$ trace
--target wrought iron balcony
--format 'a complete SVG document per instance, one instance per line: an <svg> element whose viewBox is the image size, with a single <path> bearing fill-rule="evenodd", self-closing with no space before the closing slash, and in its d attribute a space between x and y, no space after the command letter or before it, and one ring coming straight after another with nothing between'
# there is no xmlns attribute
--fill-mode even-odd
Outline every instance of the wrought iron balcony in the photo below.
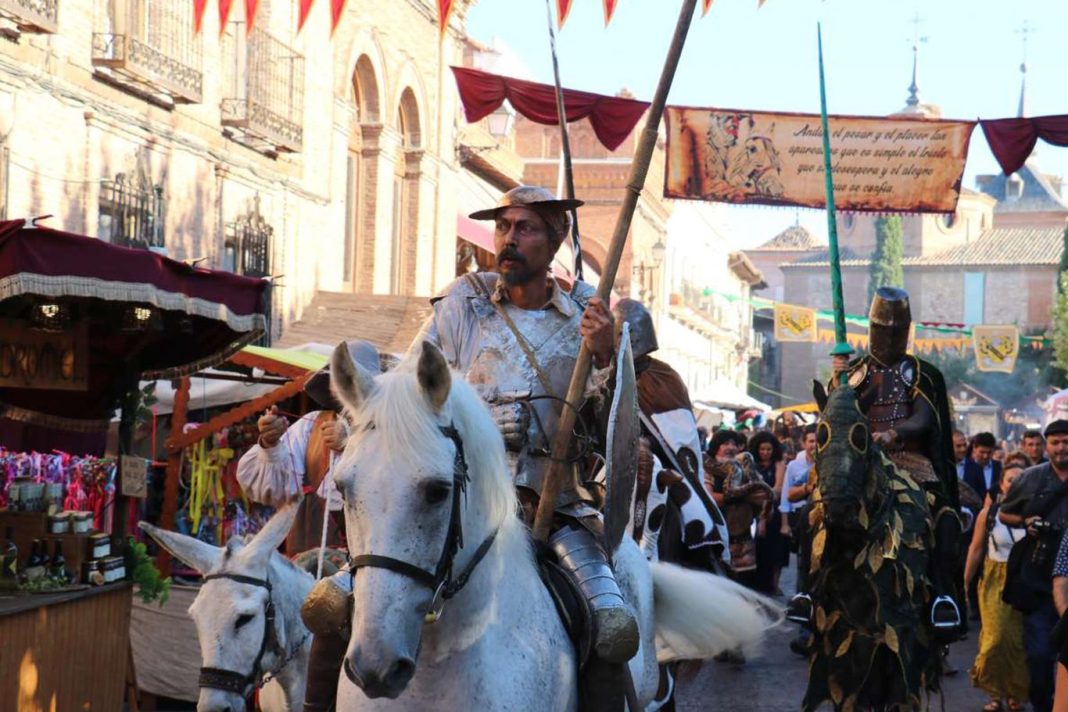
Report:
<svg viewBox="0 0 1068 712"><path fill-rule="evenodd" d="M93 33L92 62L99 75L134 92L165 104L198 103L202 98L201 45L193 30L192 3L169 0L97 0L105 4L97 19L103 30Z"/></svg>
<svg viewBox="0 0 1068 712"><path fill-rule="evenodd" d="M0 17L9 21L22 32L39 33L55 33L58 27L57 20L59 0L0 0Z"/></svg>
<svg viewBox="0 0 1068 712"><path fill-rule="evenodd" d="M290 47L262 30L255 29L246 36L240 23L233 23L233 29L227 33L224 44L224 56L229 66L228 91L221 103L221 121L233 138L255 149L270 153L279 152L298 152L302 149L303 123L304 58Z"/></svg>

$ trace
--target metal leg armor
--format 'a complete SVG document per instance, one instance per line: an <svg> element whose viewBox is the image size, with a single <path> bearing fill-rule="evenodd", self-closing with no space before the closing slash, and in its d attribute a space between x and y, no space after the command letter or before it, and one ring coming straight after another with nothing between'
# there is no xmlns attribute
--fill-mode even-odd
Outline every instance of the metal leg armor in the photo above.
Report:
<svg viewBox="0 0 1068 712"><path fill-rule="evenodd" d="M351 573L345 568L331 576L318 580L302 606L301 617L305 625L314 635L309 655L307 681L303 712L331 712L335 711L337 685L349 639L351 622L352 588Z"/></svg>
<svg viewBox="0 0 1068 712"><path fill-rule="evenodd" d="M594 535L580 525L568 523L551 535L549 543L560 564L573 579L587 601L594 616L594 649L598 658L609 663L624 663L636 654L639 642L639 631L634 614L623 598L605 553Z"/></svg>

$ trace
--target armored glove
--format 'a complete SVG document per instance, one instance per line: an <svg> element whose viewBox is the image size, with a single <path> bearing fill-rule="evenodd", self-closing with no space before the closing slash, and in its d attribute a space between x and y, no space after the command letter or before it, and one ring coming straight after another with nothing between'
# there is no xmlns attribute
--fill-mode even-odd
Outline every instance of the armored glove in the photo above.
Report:
<svg viewBox="0 0 1068 712"><path fill-rule="evenodd" d="M494 404L490 406L493 419L504 440L506 447L513 451L519 451L525 443L530 417L526 403L514 401Z"/></svg>

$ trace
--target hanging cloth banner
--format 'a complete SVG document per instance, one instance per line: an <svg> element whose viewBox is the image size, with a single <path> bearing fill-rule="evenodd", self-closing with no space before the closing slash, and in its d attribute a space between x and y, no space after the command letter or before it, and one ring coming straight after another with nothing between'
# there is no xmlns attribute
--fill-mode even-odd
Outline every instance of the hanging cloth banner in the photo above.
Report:
<svg viewBox="0 0 1068 712"><path fill-rule="evenodd" d="M817 316L814 309L783 304L776 304L774 308L774 332L776 340L783 342L815 342L818 336L817 327Z"/></svg>
<svg viewBox="0 0 1068 712"><path fill-rule="evenodd" d="M605 23L606 27L611 20L619 0L603 0Z"/></svg>
<svg viewBox="0 0 1068 712"><path fill-rule="evenodd" d="M785 205L814 208L825 208L822 132L818 115L757 112L703 108L668 107L665 113L668 129L667 162L664 196L670 198L697 199L742 204ZM830 116L830 125L836 208L841 211L908 212L954 213L960 192L969 139L976 123L969 122Z"/></svg>
<svg viewBox="0 0 1068 712"><path fill-rule="evenodd" d="M246 18L246 34L250 34L252 32L257 11L258 10L259 0L245 0Z"/></svg>
<svg viewBox="0 0 1068 712"><path fill-rule="evenodd" d="M207 8L207 0L193 0L194 14L194 34L199 34L201 31L203 22L203 18Z"/></svg>
<svg viewBox="0 0 1068 712"><path fill-rule="evenodd" d="M298 11L298 33L301 31L310 13L314 0L299 0Z"/></svg>
<svg viewBox="0 0 1068 712"><path fill-rule="evenodd" d="M452 66L467 121L473 124L498 109L506 98L516 111L532 121L546 125L558 125L555 89L554 85L542 84L496 75L472 69ZM615 150L630 134L649 106L648 102L563 89L565 112L568 123L588 117L599 141L610 151Z"/></svg>
<svg viewBox="0 0 1068 712"><path fill-rule="evenodd" d="M570 12L572 0L557 0L557 14L558 26L561 30Z"/></svg>
<svg viewBox="0 0 1068 712"><path fill-rule="evenodd" d="M453 0L437 0L439 19L440 38L443 39L447 31L450 17L454 8L454 4Z"/></svg>
<svg viewBox="0 0 1068 712"><path fill-rule="evenodd" d="M1039 138L1055 146L1068 146L1068 115L1057 115L1029 118L1010 118L979 121L989 145L1005 175L1011 175L1021 168L1033 151Z"/></svg>
<svg viewBox="0 0 1068 712"><path fill-rule="evenodd" d="M344 11L346 0L331 0L331 37L336 30Z"/></svg>
<svg viewBox="0 0 1068 712"><path fill-rule="evenodd" d="M713 0L702 0L702 18L708 13L711 8Z"/></svg>
<svg viewBox="0 0 1068 712"><path fill-rule="evenodd" d="M999 326L984 325L973 327L973 338L976 355L976 366L979 371L993 371L1009 373L1013 372L1018 354L1019 334L1016 326Z"/></svg>
<svg viewBox="0 0 1068 712"><path fill-rule="evenodd" d="M220 24L219 31L220 36L225 34L231 9L234 0L219 0L218 7Z"/></svg>

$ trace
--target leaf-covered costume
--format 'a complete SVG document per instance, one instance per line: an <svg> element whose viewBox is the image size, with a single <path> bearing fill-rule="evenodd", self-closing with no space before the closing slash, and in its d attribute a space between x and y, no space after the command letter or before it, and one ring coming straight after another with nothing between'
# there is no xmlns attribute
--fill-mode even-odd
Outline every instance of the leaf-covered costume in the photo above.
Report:
<svg viewBox="0 0 1068 712"><path fill-rule="evenodd" d="M906 472L897 469L872 441L851 388L839 388L833 393L821 419L815 476L820 483L812 497L810 520L812 526L811 591L814 604L813 648L811 652L809 682L802 708L807 712L829 699L837 710L912 710L921 708L923 692L939 688L941 660L927 613L933 593L928 574L929 551L933 545L931 498ZM828 513L844 502L857 505L853 526L841 526L828 521ZM836 504L828 507L828 492Z"/></svg>

